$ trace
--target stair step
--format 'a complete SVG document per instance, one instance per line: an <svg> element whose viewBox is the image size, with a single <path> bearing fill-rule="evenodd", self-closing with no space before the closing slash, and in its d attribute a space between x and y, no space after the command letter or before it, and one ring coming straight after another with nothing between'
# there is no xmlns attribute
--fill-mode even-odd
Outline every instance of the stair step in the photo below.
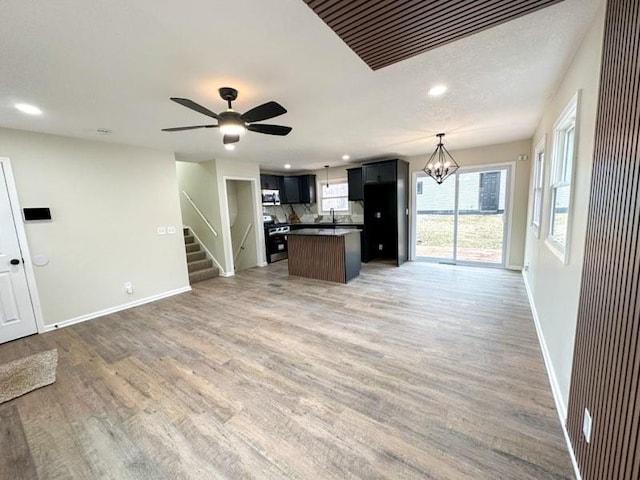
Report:
<svg viewBox="0 0 640 480"><path fill-rule="evenodd" d="M215 267L205 269L196 271L189 274L189 278L190 284L209 279L214 278L219 276L219 268Z"/></svg>
<svg viewBox="0 0 640 480"><path fill-rule="evenodd" d="M200 251L200 244L198 243L191 243L185 245L186 253L191 253Z"/></svg>
<svg viewBox="0 0 640 480"><path fill-rule="evenodd" d="M188 270L191 274L193 272L210 268L214 265L213 264L212 260L208 259L202 259L204 260L199 260L191 262L188 262L187 267L188 265Z"/></svg>
<svg viewBox="0 0 640 480"><path fill-rule="evenodd" d="M195 237L192 235L185 235L184 238L185 244L190 244L195 242Z"/></svg>
<svg viewBox="0 0 640 480"><path fill-rule="evenodd" d="M199 260L205 259L206 255L204 251L197 251L193 252L187 252L187 262L193 262Z"/></svg>
<svg viewBox="0 0 640 480"><path fill-rule="evenodd" d="M187 228L183 228L183 235L185 235L185 236L190 234L189 231L189 229Z"/></svg>

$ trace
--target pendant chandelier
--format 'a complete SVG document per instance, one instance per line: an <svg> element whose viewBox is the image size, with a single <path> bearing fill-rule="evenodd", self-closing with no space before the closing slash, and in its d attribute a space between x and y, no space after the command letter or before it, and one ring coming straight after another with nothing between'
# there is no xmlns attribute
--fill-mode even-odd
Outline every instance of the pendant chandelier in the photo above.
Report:
<svg viewBox="0 0 640 480"><path fill-rule="evenodd" d="M445 147L442 142L442 137L446 136L443 132L436 135L439 138L439 142L435 150L427 162L423 170L426 174L434 179L438 184L442 184L444 180L454 173L459 167L459 166Z"/></svg>
<svg viewBox="0 0 640 480"><path fill-rule="evenodd" d="M330 166L329 165L325 165L326 175L326 187L328 190L329 186L329 170Z"/></svg>

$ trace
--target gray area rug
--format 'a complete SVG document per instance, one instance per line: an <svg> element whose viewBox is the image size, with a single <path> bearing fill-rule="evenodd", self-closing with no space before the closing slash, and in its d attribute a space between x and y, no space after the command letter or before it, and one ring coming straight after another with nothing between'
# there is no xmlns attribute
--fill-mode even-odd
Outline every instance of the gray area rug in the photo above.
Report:
<svg viewBox="0 0 640 480"><path fill-rule="evenodd" d="M58 357L57 349L53 349L0 365L0 403L6 402L34 390L55 382Z"/></svg>

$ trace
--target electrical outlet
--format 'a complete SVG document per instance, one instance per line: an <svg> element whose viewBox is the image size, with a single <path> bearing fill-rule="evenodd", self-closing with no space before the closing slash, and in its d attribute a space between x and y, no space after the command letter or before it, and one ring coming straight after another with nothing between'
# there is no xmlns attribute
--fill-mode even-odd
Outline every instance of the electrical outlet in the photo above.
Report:
<svg viewBox="0 0 640 480"><path fill-rule="evenodd" d="M160 235L164 235L168 232L167 231L166 227L162 226L158 227L157 228L157 234Z"/></svg>
<svg viewBox="0 0 640 480"><path fill-rule="evenodd" d="M169 234L171 235L176 233L176 227L174 226L167 226L167 234Z"/></svg>
<svg viewBox="0 0 640 480"><path fill-rule="evenodd" d="M131 294L133 293L133 289L132 284L131 282L125 282L124 287L124 289L127 294Z"/></svg>
<svg viewBox="0 0 640 480"><path fill-rule="evenodd" d="M583 432L586 442L589 443L591 442L592 430L592 417L588 409L585 408L584 412L583 427Z"/></svg>

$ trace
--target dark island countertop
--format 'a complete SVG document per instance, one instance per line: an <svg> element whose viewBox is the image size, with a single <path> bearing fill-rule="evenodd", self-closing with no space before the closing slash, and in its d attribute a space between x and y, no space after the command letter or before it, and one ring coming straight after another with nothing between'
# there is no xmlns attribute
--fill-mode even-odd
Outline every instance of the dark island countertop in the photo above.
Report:
<svg viewBox="0 0 640 480"><path fill-rule="evenodd" d="M333 229L323 228L305 228L301 229L293 230L287 233L288 236L293 236L297 235L304 236L343 236L351 234L359 233L361 231L357 229L345 229L337 228Z"/></svg>
<svg viewBox="0 0 640 480"><path fill-rule="evenodd" d="M333 227L338 228L342 226L345 227L364 227L363 223L348 223L338 222L334 223L330 222L305 223L304 223L303 222L299 223L289 223L290 226L297 226L307 228L307 227L312 228Z"/></svg>

